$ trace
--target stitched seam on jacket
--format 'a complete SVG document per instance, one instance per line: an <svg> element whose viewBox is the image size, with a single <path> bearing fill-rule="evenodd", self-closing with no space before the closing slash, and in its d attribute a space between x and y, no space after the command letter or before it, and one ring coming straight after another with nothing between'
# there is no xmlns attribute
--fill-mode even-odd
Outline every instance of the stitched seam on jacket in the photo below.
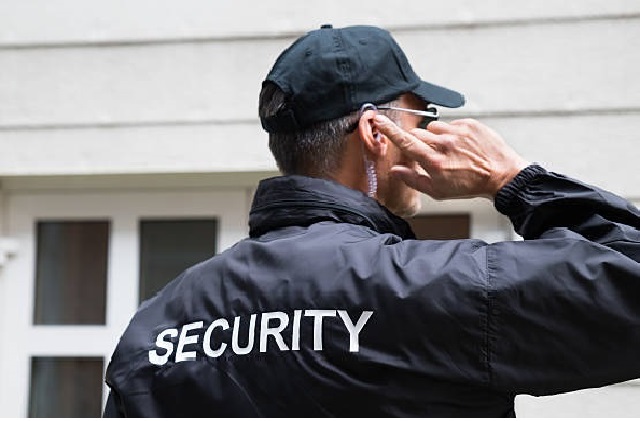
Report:
<svg viewBox="0 0 640 421"><path fill-rule="evenodd" d="M494 301L494 296L491 284L491 275L494 268L490 255L492 248L489 244L486 251L486 264L487 268L486 281L486 287L487 301L485 319L485 331L484 346L486 354L486 359L485 363L486 367L488 383L489 386L493 386L494 381L491 364L492 358L492 346L491 317L494 306L493 299Z"/></svg>

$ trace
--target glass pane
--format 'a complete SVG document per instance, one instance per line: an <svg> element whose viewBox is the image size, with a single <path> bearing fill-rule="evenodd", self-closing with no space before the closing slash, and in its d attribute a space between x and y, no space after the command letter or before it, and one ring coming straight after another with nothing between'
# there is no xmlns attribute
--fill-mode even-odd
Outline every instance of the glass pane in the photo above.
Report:
<svg viewBox="0 0 640 421"><path fill-rule="evenodd" d="M101 417L103 361L103 357L31 357L31 378L29 408L29 417Z"/></svg>
<svg viewBox="0 0 640 421"><path fill-rule="evenodd" d="M187 268L212 256L216 253L215 245L216 243L217 223L216 219L182 219L180 220L144 220L140 222L140 302L151 297L169 282Z"/></svg>
<svg viewBox="0 0 640 421"><path fill-rule="evenodd" d="M470 238L470 218L469 214L431 214L429 215L418 215L408 219L408 221L415 233L417 238L423 240L433 240L465 239Z"/></svg>
<svg viewBox="0 0 640 421"><path fill-rule="evenodd" d="M34 323L48 325L105 325L107 271L110 225L109 221L39 221L37 226L36 286L35 291Z"/></svg>

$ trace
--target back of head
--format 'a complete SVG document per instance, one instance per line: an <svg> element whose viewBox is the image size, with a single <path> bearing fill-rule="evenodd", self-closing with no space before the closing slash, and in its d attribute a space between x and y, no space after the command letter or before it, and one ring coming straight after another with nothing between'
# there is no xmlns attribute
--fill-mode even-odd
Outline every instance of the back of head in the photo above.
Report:
<svg viewBox="0 0 640 421"><path fill-rule="evenodd" d="M344 140L347 134L354 130L358 117L351 115L337 118L312 124L308 127L291 131L275 132L269 133L269 147L275 159L279 169L284 174L296 174L321 177L325 178L332 174L340 164L345 144ZM281 110L285 110L290 108L286 94L277 85L270 83L265 83L260 93L259 106L259 113L261 120L275 115Z"/></svg>
<svg viewBox="0 0 640 421"><path fill-rule="evenodd" d="M262 126L270 135L270 148L281 171L286 174L326 175L332 172L339 164L345 136L354 129L358 117L354 114L364 103L383 104L394 100L404 93L412 93L425 102L448 107L458 107L464 104L464 97L459 93L421 80L411 67L404 53L388 31L370 26L355 26L337 29L324 24L321 29L312 31L297 40L279 56L263 83L259 103L259 114Z"/></svg>

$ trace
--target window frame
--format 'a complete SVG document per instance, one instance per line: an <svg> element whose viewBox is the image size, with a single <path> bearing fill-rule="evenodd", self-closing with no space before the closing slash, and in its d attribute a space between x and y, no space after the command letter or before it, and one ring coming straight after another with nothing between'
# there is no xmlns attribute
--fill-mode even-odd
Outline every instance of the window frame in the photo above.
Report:
<svg viewBox="0 0 640 421"><path fill-rule="evenodd" d="M220 252L247 236L250 191L242 188L227 189L193 188L185 191L169 190L156 191L140 190L87 192L75 191L14 192L6 196L7 208L6 218L8 235L16 241L18 251L3 269L3 291L7 296L0 311L0 329L8 340L0 342L0 359L4 375L0 379L0 402L4 417L27 417L29 406L30 359L34 356L103 357L105 370L118 340L138 306L139 246L138 221L144 218L214 218L218 220L218 235L216 239L216 250ZM35 220L60 220L84 220L107 219L111 221L111 235L109 243L106 322L104 326L90 325L33 325L36 245ZM109 389L103 384L103 406Z"/></svg>

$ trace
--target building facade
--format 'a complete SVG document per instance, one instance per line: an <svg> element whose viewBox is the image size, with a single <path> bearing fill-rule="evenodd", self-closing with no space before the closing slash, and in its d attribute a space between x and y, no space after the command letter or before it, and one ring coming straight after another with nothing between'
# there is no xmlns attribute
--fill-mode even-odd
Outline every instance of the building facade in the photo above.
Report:
<svg viewBox="0 0 640 421"><path fill-rule="evenodd" d="M406 52L416 72L428 80L465 92L468 104L460 110L441 110L444 118L475 117L496 128L523 156L554 170L606 188L640 205L640 146L640 3L624 0L554 1L494 0L363 2L156 1L6 0L0 3L0 305L0 416L97 416L107 394L100 381L119 336L140 302L186 266L222 250L247 235L247 220L252 194L259 180L277 173L257 117L257 97L262 80L278 54L298 36L325 23L380 25L390 30ZM506 220L485 200L434 201L424 197L423 213L414 223L429 236L470 236L492 242L517 238ZM545 398L517 397L517 413L522 416L640 416L640 382L633 382ZM430 225L443 228L436 234L427 232Z"/></svg>

